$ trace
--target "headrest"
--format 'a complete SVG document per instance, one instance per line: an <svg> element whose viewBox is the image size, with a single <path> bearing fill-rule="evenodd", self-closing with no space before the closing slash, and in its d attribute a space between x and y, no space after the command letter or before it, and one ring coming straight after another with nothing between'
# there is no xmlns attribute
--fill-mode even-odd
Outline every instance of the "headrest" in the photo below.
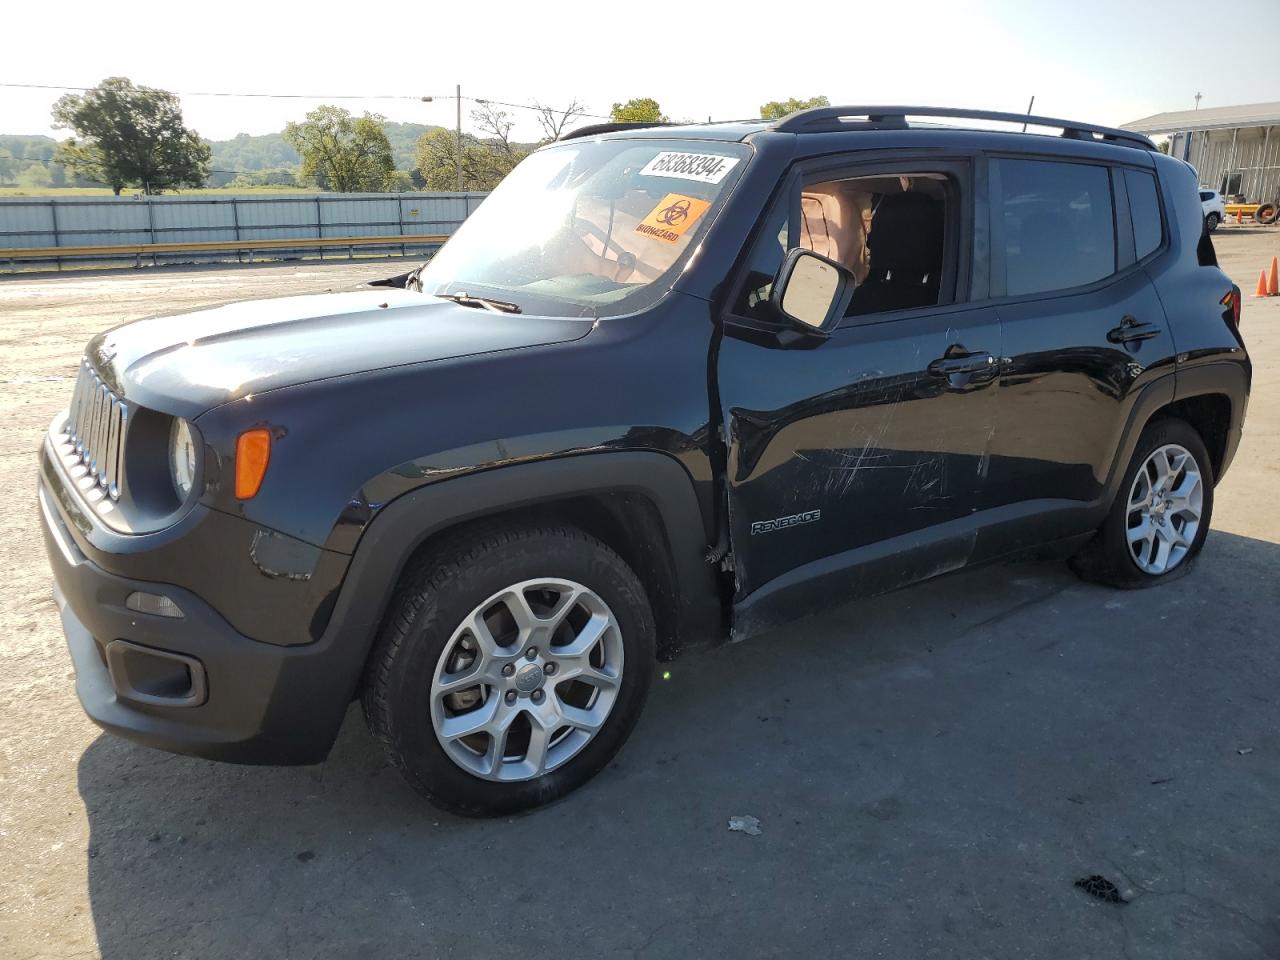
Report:
<svg viewBox="0 0 1280 960"><path fill-rule="evenodd" d="M887 195L876 207L868 240L872 270L878 273L888 271L898 275L905 274L918 281L927 273L936 273L941 266L943 233L942 209L941 202L923 193L909 191Z"/></svg>

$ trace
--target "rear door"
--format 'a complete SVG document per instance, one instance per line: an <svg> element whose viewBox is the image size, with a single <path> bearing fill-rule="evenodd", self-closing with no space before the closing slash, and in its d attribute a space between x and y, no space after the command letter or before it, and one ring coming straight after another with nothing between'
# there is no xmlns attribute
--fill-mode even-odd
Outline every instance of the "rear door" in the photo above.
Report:
<svg viewBox="0 0 1280 960"><path fill-rule="evenodd" d="M1049 539L1092 527L1135 399L1147 384L1172 370L1175 350L1162 305L1143 267L1166 248L1167 239L1154 178L1149 168L1013 156L993 158L991 165L993 229L992 284L1003 329L1004 361L1000 387L1000 430L994 440L989 478L981 506L1026 519L1021 539Z"/></svg>
<svg viewBox="0 0 1280 960"><path fill-rule="evenodd" d="M726 324L715 370L727 444L727 493L738 596L828 581L828 598L883 589L964 564L974 544L972 519L995 422L996 362L1001 350L999 322L991 305L971 305L974 214L972 156L846 166L801 174L762 226ZM942 203L944 244L936 304L884 310L846 318L825 342L798 342L782 334L769 309L770 282L786 248L805 246L842 261L868 283L864 226L869 220L873 240L878 226L873 210L887 195L904 189L927 194ZM799 603L826 602L801 590Z"/></svg>

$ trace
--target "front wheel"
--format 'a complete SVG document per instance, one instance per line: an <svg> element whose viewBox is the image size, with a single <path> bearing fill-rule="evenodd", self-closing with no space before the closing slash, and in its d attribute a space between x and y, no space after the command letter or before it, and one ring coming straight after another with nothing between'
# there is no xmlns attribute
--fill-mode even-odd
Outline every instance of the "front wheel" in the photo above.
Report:
<svg viewBox="0 0 1280 960"><path fill-rule="evenodd" d="M490 531L456 542L417 564L404 577L367 671L362 700L369 726L391 760L414 787L436 805L465 816L494 816L529 809L562 797L598 772L625 742L646 699L654 664L655 628L645 592L629 566L605 544L571 527L533 527Z"/></svg>
<svg viewBox="0 0 1280 960"><path fill-rule="evenodd" d="M1221 222L1221 215L1216 212L1211 212L1205 216L1205 224L1207 231L1211 233L1215 231Z"/></svg>
<svg viewBox="0 0 1280 960"><path fill-rule="evenodd" d="M1187 571L1202 548L1210 526L1214 488L1213 467L1199 433L1183 420L1164 418L1152 422L1144 429L1109 514L1093 540L1072 561L1073 568L1085 579L1125 588L1151 587Z"/></svg>

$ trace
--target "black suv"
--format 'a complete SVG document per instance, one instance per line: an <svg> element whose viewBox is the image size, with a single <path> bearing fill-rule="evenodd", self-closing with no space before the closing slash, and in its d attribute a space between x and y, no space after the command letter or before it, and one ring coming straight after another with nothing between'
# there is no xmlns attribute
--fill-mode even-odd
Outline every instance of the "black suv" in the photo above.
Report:
<svg viewBox="0 0 1280 960"><path fill-rule="evenodd" d="M524 160L431 261L413 273L351 292L240 303L123 325L90 342L69 411L55 420L43 445L38 499L81 702L97 724L143 743L208 758L257 763L319 762L356 697L386 754L428 799L465 815L507 812L554 800L602 769L633 729L658 661L698 642L752 635L817 609L1049 544L1062 549L1083 576L1126 588L1158 584L1186 572L1208 532L1214 491L1239 443L1252 370L1238 330L1240 294L1215 263L1192 169L1132 133L1043 118L921 108L841 107L801 111L782 120L687 126L600 125L576 131ZM1031 124L1032 134L907 122L921 116Z"/></svg>

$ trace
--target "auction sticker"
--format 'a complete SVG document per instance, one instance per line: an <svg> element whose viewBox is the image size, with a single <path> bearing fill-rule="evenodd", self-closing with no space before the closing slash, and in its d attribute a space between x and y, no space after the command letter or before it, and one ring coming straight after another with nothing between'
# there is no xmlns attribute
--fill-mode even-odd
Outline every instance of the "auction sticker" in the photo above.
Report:
<svg viewBox="0 0 1280 960"><path fill-rule="evenodd" d="M709 201L674 193L668 193L636 228L635 232L667 243L674 243L695 224L711 205Z"/></svg>
<svg viewBox="0 0 1280 960"><path fill-rule="evenodd" d="M712 184L717 184L739 163L739 158L715 155L675 152L661 152L640 170L641 175L670 177Z"/></svg>

